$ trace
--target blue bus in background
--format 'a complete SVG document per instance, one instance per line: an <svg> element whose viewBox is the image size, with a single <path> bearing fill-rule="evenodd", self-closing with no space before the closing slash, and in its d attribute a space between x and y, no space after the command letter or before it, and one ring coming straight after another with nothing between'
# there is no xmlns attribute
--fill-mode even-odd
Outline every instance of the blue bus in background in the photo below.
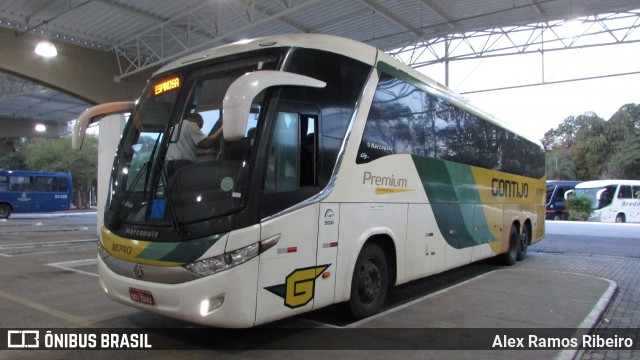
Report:
<svg viewBox="0 0 640 360"><path fill-rule="evenodd" d="M54 172L44 172L17 170L0 170L0 218L7 218L13 213L24 213L47 212L69 210L72 198L72 182L70 173Z"/></svg>
<svg viewBox="0 0 640 360"><path fill-rule="evenodd" d="M575 186L582 181L566 180L547 180L546 185L546 220L568 220L568 210L566 207L565 193L570 190L573 190Z"/></svg>

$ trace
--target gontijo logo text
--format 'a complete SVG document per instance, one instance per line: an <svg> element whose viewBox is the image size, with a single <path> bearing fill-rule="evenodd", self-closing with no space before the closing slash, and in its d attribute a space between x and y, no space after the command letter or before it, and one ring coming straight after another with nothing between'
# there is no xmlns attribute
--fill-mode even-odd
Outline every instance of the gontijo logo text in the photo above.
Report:
<svg viewBox="0 0 640 360"><path fill-rule="evenodd" d="M507 180L503 179L493 178L491 181L491 187L492 195L496 197L517 198L528 198L529 186L527 182L523 182Z"/></svg>

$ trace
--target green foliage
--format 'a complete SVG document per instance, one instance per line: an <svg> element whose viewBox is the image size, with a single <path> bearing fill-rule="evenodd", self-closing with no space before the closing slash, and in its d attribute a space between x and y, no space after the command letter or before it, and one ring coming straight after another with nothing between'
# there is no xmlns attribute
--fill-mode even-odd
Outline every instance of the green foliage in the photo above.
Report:
<svg viewBox="0 0 640 360"><path fill-rule="evenodd" d="M545 155L546 161L545 167L548 180L572 180L577 178L576 173L576 166L567 151L557 150L547 151Z"/></svg>
<svg viewBox="0 0 640 360"><path fill-rule="evenodd" d="M542 140L543 146L548 153L547 160L547 178L552 179L571 179L592 180L606 178L640 179L640 106L635 104L623 105L607 122L593 113L586 113L577 117L571 116L566 118L564 122L554 129L547 131Z"/></svg>
<svg viewBox="0 0 640 360"><path fill-rule="evenodd" d="M587 197L575 196L570 196L567 200L567 207L569 211L569 220L574 221L586 221L590 217L593 212L592 206L592 202L591 198Z"/></svg>
<svg viewBox="0 0 640 360"><path fill-rule="evenodd" d="M22 151L23 141L19 138L0 138L0 169L25 169L26 165L24 155Z"/></svg>
<svg viewBox="0 0 640 360"><path fill-rule="evenodd" d="M98 141L96 136L86 135L83 145L82 150L74 152L71 148L71 139L63 139L33 138L26 143L24 151L28 170L70 172L72 176L74 195L76 205L82 208L88 207L88 193L92 185L96 181L97 175L97 163Z"/></svg>

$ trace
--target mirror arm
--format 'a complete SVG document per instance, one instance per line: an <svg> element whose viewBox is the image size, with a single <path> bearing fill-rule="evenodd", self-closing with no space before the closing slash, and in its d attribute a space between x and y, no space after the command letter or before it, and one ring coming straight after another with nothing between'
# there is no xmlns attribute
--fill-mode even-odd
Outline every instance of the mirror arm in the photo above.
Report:
<svg viewBox="0 0 640 360"><path fill-rule="evenodd" d="M225 140L232 141L242 138L246 133L247 121L250 111L251 104L254 98L262 91L270 87L277 86L299 86L319 88L324 88L327 83L310 77L288 72L268 70L262 70L245 74L234 81L229 87L224 97L222 115L224 129L223 134Z"/></svg>
<svg viewBox="0 0 640 360"><path fill-rule="evenodd" d="M86 132L87 127L91 124L96 122L106 116L115 114L131 112L134 110L135 104L133 101L127 101L125 102L115 102L102 104L94 106L84 111L78 118L74 126L72 138L72 147L75 151L81 149Z"/></svg>

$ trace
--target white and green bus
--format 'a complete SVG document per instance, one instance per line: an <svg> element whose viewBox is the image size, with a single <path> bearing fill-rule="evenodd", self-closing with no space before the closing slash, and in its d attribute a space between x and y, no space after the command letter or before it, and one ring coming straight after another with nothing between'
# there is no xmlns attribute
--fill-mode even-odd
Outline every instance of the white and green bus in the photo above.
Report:
<svg viewBox="0 0 640 360"><path fill-rule="evenodd" d="M239 42L200 52L166 65L154 74L138 101L99 105L82 114L75 130L74 147L80 146L87 125L108 113L131 112L114 159L99 247L100 284L109 297L133 307L197 323L223 327L251 327L345 301L357 319L369 316L381 310L389 287L497 255L510 265L525 257L528 246L544 238L545 198L544 158L542 147L471 105L450 90L374 48L355 41L323 35L295 34ZM186 128L184 118L197 111L204 119L203 132L212 133L223 127L223 136L212 150L201 153L196 160L174 164L165 156Z"/></svg>

